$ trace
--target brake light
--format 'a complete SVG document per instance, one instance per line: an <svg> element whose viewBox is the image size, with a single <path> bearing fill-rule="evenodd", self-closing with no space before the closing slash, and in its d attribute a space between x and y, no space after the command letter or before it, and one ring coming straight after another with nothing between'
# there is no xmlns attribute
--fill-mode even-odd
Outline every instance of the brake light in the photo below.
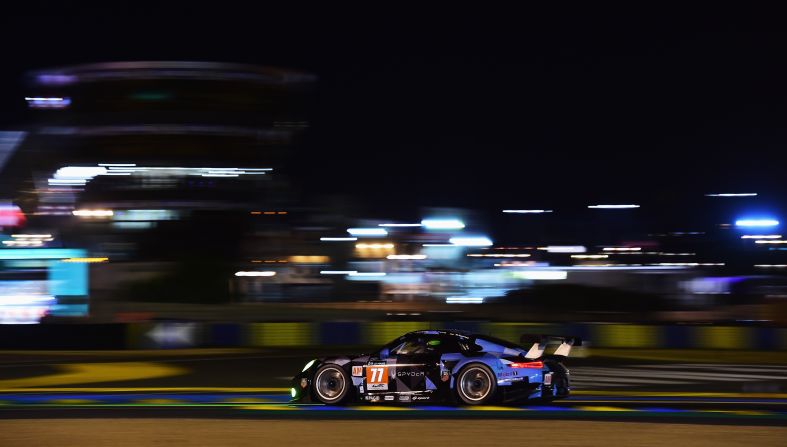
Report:
<svg viewBox="0 0 787 447"><path fill-rule="evenodd" d="M534 361L532 362L514 362L508 365L510 366L508 367L515 368L542 369L544 365L542 361Z"/></svg>

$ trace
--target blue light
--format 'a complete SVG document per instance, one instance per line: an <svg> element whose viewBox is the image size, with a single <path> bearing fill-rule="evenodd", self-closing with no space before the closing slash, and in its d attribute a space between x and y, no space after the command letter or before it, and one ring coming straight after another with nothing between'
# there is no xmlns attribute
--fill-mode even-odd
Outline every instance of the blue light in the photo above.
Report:
<svg viewBox="0 0 787 447"><path fill-rule="evenodd" d="M740 219L735 222L736 227L772 227L777 226L781 223L775 219Z"/></svg>

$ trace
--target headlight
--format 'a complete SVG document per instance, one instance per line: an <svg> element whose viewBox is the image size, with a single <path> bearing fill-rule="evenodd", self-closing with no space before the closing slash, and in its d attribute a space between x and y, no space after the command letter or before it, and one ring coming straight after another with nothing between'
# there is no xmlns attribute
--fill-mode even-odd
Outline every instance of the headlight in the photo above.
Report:
<svg viewBox="0 0 787 447"><path fill-rule="evenodd" d="M303 372L307 371L316 361L316 359L309 361L305 366L302 371Z"/></svg>
<svg viewBox="0 0 787 447"><path fill-rule="evenodd" d="M291 388L290 393L291 391L291 397L294 398L295 398L297 394L297 390L295 388Z"/></svg>

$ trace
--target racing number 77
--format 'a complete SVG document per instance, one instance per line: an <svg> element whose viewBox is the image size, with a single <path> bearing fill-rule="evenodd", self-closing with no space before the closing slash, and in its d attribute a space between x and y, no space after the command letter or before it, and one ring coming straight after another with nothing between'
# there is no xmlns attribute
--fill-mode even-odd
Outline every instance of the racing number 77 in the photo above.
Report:
<svg viewBox="0 0 787 447"><path fill-rule="evenodd" d="M371 375L370 382L375 383L382 382L382 380L384 369L383 367L372 367L368 369L371 371Z"/></svg>

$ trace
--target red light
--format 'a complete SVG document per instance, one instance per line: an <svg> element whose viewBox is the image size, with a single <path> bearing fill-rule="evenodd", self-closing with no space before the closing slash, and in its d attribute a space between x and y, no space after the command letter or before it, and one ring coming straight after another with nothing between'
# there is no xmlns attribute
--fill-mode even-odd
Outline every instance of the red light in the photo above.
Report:
<svg viewBox="0 0 787 447"><path fill-rule="evenodd" d="M512 368L520 368L537 369L541 369L545 366L544 365L542 361L535 361L531 362L514 362L508 365Z"/></svg>

